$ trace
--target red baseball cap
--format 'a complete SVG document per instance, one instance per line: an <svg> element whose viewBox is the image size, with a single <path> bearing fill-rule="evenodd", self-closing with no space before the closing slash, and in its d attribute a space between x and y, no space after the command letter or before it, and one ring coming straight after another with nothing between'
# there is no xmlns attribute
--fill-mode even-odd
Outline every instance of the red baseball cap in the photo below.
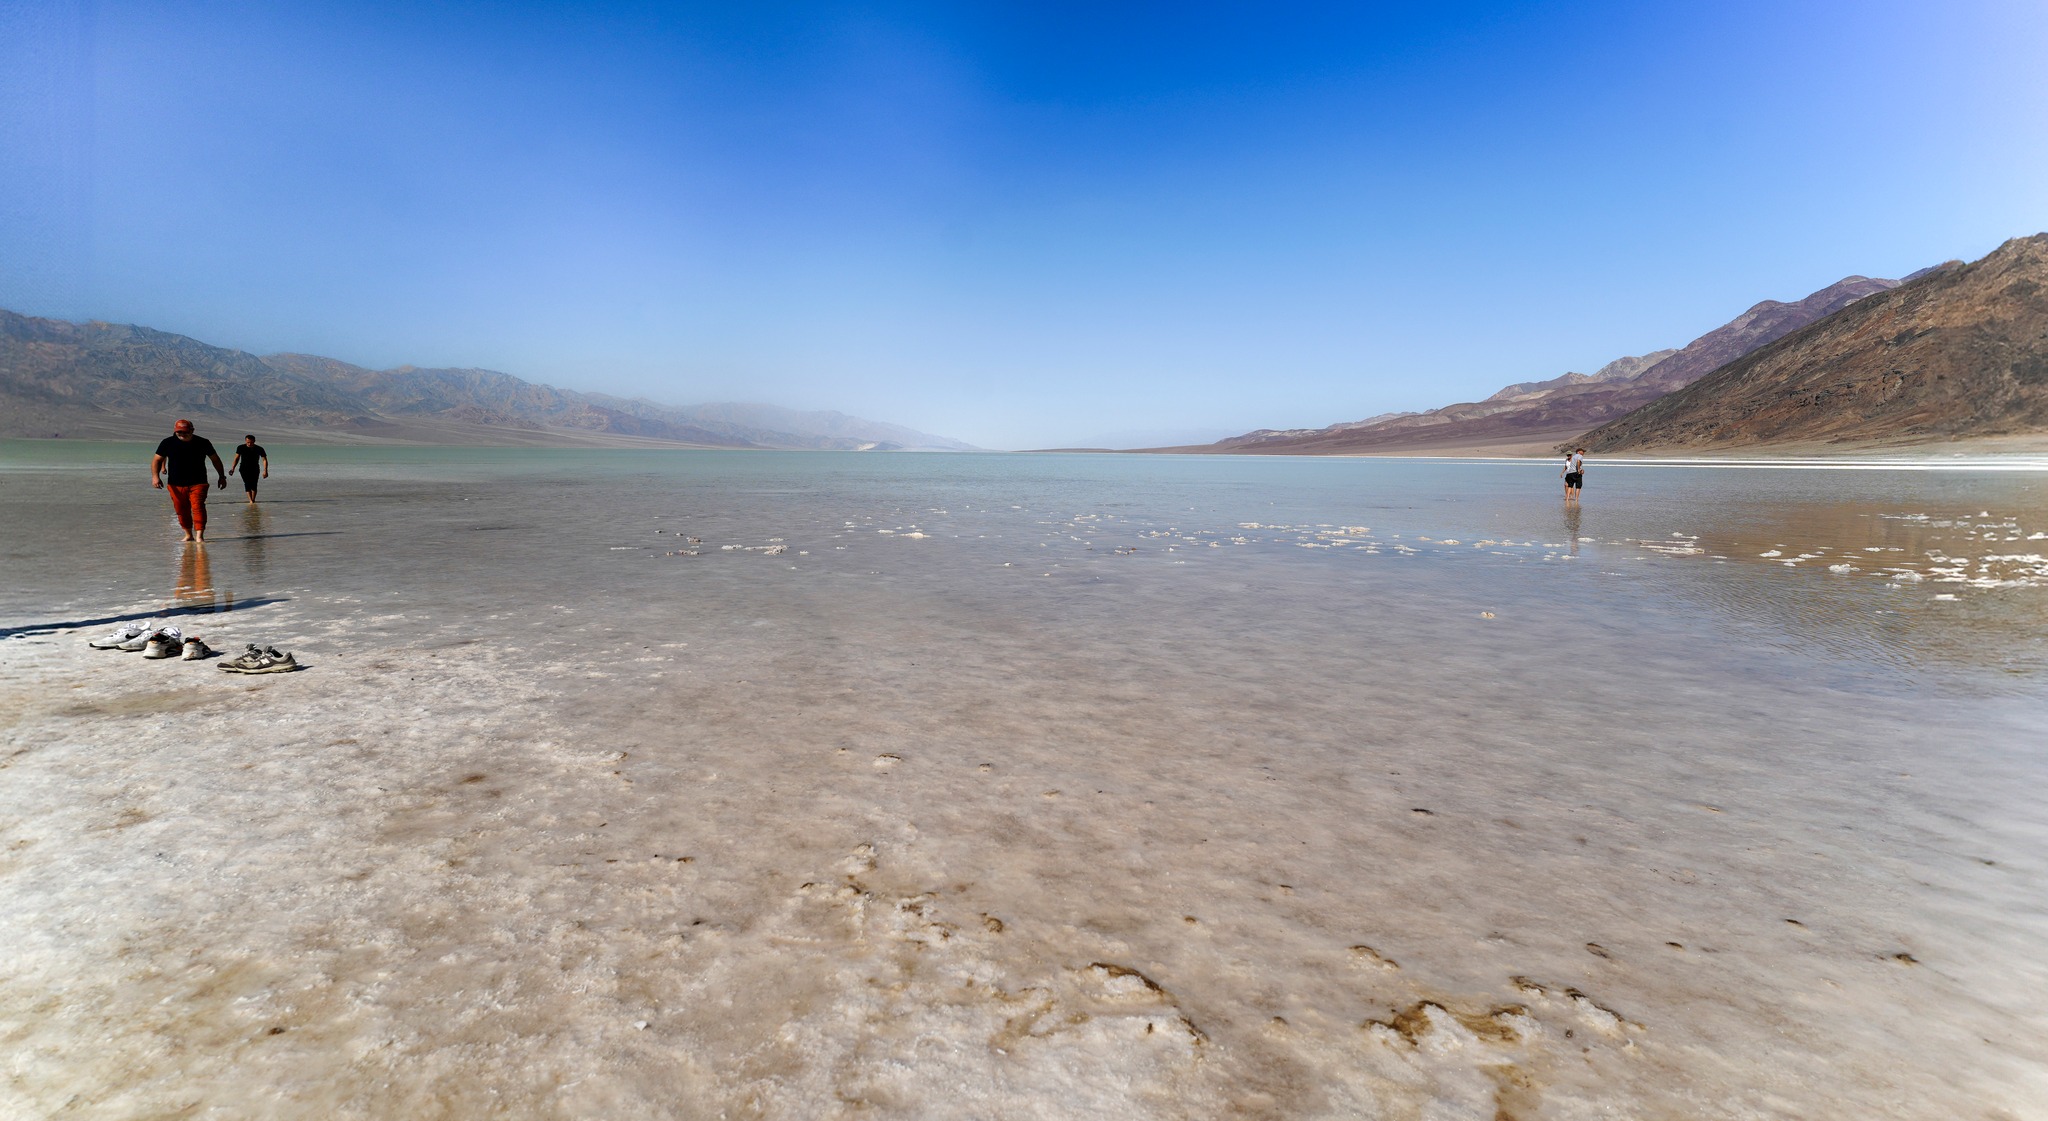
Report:
<svg viewBox="0 0 2048 1121"><path fill-rule="evenodd" d="M192 431L194 427L193 423L188 419L179 419L174 424L174 431Z"/></svg>

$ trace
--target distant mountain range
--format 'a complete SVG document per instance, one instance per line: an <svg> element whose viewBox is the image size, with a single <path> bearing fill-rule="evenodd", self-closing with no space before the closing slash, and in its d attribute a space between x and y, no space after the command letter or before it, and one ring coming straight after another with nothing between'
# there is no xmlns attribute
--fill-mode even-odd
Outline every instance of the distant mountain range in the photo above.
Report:
<svg viewBox="0 0 2048 1121"><path fill-rule="evenodd" d="M1582 444L1597 452L1907 443L2048 433L2048 233L2012 240L1975 263L1950 262L1897 281L1851 276L1793 303L1766 300L1681 348L1621 358L1595 371L1509 385L1485 400L1300 430L1260 430L1208 444L1153 451L1285 454L1546 454L1561 444ZM369 369L309 354L258 356L143 327L38 319L0 310L0 435L134 438L161 433L174 416L190 416L209 432L324 441L884 450L969 450L961 441L834 413L729 403L683 407L563 390L480 369Z"/></svg>
<svg viewBox="0 0 2048 1121"><path fill-rule="evenodd" d="M30 317L0 310L0 435L131 438L166 431L170 419L189 415L205 431L262 430L268 440L286 434L321 441L488 444L679 445L699 447L864 450L972 450L965 442L833 412L803 412L763 405L717 404L682 407L554 388L483 369L368 369L329 358L299 354L255 355L148 328L99 322L75 323Z"/></svg>
<svg viewBox="0 0 2048 1121"><path fill-rule="evenodd" d="M1592 374L1570 373L1549 380L1511 384L1483 401L1456 404L1425 412L1388 414L1318 429L1259 430L1206 446L1170 449L1178 451L1273 454L1412 453L1490 451L1507 454L1547 452L1550 446L1629 413L1703 378L1721 366L1872 295L1896 288L1902 281L1850 276L1793 303L1766 300L1682 348L1617 359Z"/></svg>
<svg viewBox="0 0 2048 1121"><path fill-rule="evenodd" d="M1791 444L1904 443L2048 431L2048 233L2013 239L1974 263L1949 262L1731 360L1706 377L1586 434L1581 441L1593 451L1709 449Z"/></svg>

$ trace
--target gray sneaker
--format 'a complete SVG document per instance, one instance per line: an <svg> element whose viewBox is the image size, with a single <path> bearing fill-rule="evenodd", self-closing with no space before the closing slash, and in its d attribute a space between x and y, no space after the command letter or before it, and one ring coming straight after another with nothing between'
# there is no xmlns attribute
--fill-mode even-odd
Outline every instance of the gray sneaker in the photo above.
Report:
<svg viewBox="0 0 2048 1121"><path fill-rule="evenodd" d="M281 653L272 647L266 647L262 652L260 659L257 663L240 671L246 673L267 673L295 671L300 668L290 652Z"/></svg>
<svg viewBox="0 0 2048 1121"><path fill-rule="evenodd" d="M200 639L195 637L185 639L183 646L182 660L193 661L200 661L211 657L215 652Z"/></svg>
<svg viewBox="0 0 2048 1121"><path fill-rule="evenodd" d="M219 667L222 671L238 673L246 671L263 660L263 651L253 644L248 644L243 652L235 657L224 660Z"/></svg>

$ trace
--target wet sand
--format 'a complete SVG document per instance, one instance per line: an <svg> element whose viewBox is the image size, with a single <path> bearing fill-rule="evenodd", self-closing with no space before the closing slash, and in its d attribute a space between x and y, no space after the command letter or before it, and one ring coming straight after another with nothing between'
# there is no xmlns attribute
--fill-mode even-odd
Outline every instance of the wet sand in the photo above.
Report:
<svg viewBox="0 0 2048 1121"><path fill-rule="evenodd" d="M109 476L13 476L17 523L68 529L73 552L9 542L21 581L0 625L0 899L0 1115L296 1117L2031 1117L2048 1098L2042 785L2039 581L2004 561L2048 525L2030 480L1744 481L1746 506L1686 509L1669 473L1595 476L1579 519L1560 517L1546 476L1328 475L1386 464L1126 468L1129 457L890 468L824 458L716 457L521 474L493 465L341 471L217 532L202 567L169 541L116 552L94 537L135 501ZM186 621L215 645L273 641L309 668L263 679L84 648L89 617L234 604Z"/></svg>

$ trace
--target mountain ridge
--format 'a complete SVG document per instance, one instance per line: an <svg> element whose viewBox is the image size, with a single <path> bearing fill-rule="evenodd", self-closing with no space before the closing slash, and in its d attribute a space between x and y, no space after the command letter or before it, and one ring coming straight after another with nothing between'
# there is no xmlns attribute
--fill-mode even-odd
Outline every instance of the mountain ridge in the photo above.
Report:
<svg viewBox="0 0 2048 1121"><path fill-rule="evenodd" d="M1554 379L1511 384L1482 401L1458 403L1422 412L1388 415L1311 430L1259 430L1203 447L1156 449L1161 451L1272 454L1348 454L1472 446L1509 446L1532 452L1627 414L1705 376L1727 362L1873 294L1895 288L1901 281L1852 275L1795 301L1762 300L1680 348L1617 359L1593 374L1568 373Z"/></svg>
<svg viewBox="0 0 2048 1121"><path fill-rule="evenodd" d="M1641 409L1585 433L1578 441L1595 452L1729 448L1781 444L1875 444L2008 436L2048 431L2048 232L2011 239L1975 262L1951 262L1917 274L1900 286L1801 328L1722 366L1710 375Z"/></svg>
<svg viewBox="0 0 2048 1121"><path fill-rule="evenodd" d="M971 444L835 412L809 412L762 405L727 403L677 407L646 400L561 389L483 368L429 368L406 365L378 371L328 357L290 352L261 356L149 327L93 320L81 323L27 316L0 308L0 434L22 436L61 433L133 436L162 429L171 414L240 427L279 428L322 440L530 444L664 444L696 447L822 450L971 450Z"/></svg>

